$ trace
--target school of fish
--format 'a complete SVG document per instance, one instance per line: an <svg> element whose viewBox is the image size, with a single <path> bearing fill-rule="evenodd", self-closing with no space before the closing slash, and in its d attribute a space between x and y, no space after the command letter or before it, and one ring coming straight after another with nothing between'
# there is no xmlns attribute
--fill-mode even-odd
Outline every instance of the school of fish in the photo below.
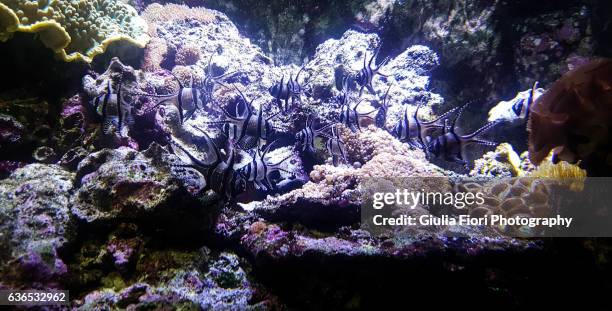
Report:
<svg viewBox="0 0 612 311"><path fill-rule="evenodd" d="M210 65L214 55L210 55L202 87L195 87L192 77L187 85L173 75L179 90L170 94L152 94L133 92L129 95L149 97L156 101L151 110L168 105L174 105L178 112L180 125L194 116L197 109L219 109L222 118L205 124L216 127L224 138L224 143L217 141L204 129L194 126L205 138L199 147L210 159L199 159L178 142L171 141L171 150L183 161L181 165L197 169L204 177L208 188L229 199L251 186L262 192L276 191L281 172L288 175L294 174L284 166L291 156L273 163L268 155L277 142L271 120L289 113L299 105L314 74L302 66L294 77L291 72L285 81L285 76L267 90L278 108L278 112L270 115L265 115L269 110L262 105L257 111L253 106L254 99L249 100L235 84L228 86L225 80L239 72L229 72L214 76ZM336 121L315 127L317 116L309 115L303 128L294 135L295 142L303 157L312 157L317 151L316 140L321 139L333 166L348 162L346 148L337 126L342 125L354 133L360 131L364 120L368 120L385 130L389 105L389 93L393 86L389 84L383 97L377 101L378 108L365 112L358 109L365 100L362 96L365 90L375 96L373 82L376 75L387 77L392 73L382 73L380 69L388 63L388 58L377 64L378 49L370 57L364 52L363 67L354 75L344 75L335 78L339 94L335 99L340 108ZM420 149L429 157L467 165L465 151L467 146L474 144L493 146L497 144L479 137L497 124L491 121L469 135L457 134L457 122L467 105L453 109L432 120L422 120L418 113L422 105L418 105L414 113L409 113L407 106L397 122L388 132L414 149ZM105 92L91 100L92 107L101 118L101 129L105 136L115 132L120 136L125 136L134 122L132 105L125 100L121 80L114 89L109 80ZM233 109L221 105L213 96L216 86L237 92L237 98L233 103ZM529 103L524 103L515 113L524 115ZM308 72L310 76L306 81L299 81L303 72ZM249 161L239 161L243 157L247 157Z"/></svg>

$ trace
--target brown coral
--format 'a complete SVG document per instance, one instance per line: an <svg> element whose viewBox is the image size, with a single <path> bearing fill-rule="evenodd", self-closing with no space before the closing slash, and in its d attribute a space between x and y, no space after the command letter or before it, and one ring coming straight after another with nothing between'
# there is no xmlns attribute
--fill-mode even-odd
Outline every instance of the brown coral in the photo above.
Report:
<svg viewBox="0 0 612 311"><path fill-rule="evenodd" d="M598 59L567 73L551 86L552 87L531 106L528 125L529 137L529 148L530 160L535 164L540 164L553 150L553 162L564 160L574 164L580 160L583 167L587 168L590 175L604 175L612 171L612 156L610 142L610 126L612 126L612 59Z"/></svg>
<svg viewBox="0 0 612 311"><path fill-rule="evenodd" d="M187 66L196 64L200 60L201 54L199 47L191 44L187 44L187 45L180 47L177 52L175 58L175 63L178 65L182 65Z"/></svg>

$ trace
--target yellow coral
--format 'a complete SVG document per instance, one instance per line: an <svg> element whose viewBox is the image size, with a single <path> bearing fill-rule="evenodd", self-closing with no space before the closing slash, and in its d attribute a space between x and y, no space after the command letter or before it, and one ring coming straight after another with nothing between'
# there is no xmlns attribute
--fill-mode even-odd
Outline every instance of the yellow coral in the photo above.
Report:
<svg viewBox="0 0 612 311"><path fill-rule="evenodd" d="M70 0L0 0L0 42L6 41L12 37L14 32L21 32L36 33L44 44L51 49L64 61L78 61L91 62L96 55L103 53L111 43L124 40L137 46L143 48L149 40L146 23L131 6L120 1L104 0Z"/></svg>
<svg viewBox="0 0 612 311"><path fill-rule="evenodd" d="M538 166L529 176L534 177L560 179L560 181L569 181L568 187L573 191L581 191L584 187L584 181L587 175L586 171L575 165L562 161L556 164L553 164L548 161Z"/></svg>
<svg viewBox="0 0 612 311"><path fill-rule="evenodd" d="M474 168L470 173L471 176L483 175L488 176L504 176L504 173L513 177L519 176L524 176L525 172L522 168L522 164L521 159L510 144L506 143L502 143L493 151L487 152L482 158L475 160Z"/></svg>

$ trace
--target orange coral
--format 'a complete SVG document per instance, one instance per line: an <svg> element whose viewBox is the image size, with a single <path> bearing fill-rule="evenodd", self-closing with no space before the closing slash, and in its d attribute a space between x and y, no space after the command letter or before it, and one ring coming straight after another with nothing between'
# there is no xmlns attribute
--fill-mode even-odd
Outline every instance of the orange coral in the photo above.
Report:
<svg viewBox="0 0 612 311"><path fill-rule="evenodd" d="M563 160L571 163L575 163L580 160L582 166L586 168L591 175L597 175L606 174L612 166L612 157L610 139L610 128L612 124L612 59L598 59L567 73L552 85L550 89L531 106L528 125L529 137L529 158L535 164L540 164L553 150L553 162Z"/></svg>

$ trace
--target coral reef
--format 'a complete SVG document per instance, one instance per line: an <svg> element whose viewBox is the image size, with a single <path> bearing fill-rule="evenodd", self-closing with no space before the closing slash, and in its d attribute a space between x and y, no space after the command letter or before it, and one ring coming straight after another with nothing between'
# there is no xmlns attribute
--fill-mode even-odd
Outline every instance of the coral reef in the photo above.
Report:
<svg viewBox="0 0 612 311"><path fill-rule="evenodd" d="M184 309L189 310L396 309L408 292L414 303L439 299L441 306L541 304L555 305L557 296L574 297L588 307L606 297L602 268L580 242L522 238L552 233L546 228L468 226L441 223L445 217L499 215L529 218L555 215L554 193L587 190L586 172L575 165L545 159L536 169L522 139L524 121L549 95L532 83L540 78L544 87L569 64L577 66L594 50L586 24L591 18L559 12L547 17L551 24L536 19L542 12L521 12L501 26L498 17L510 8L504 1L464 1L436 2L384 0L328 1L307 0L287 6L285 2L222 1L130 1L57 1L1 1L3 6L22 4L33 10L46 4L53 14L75 13L76 22L53 15L70 36L65 56L90 61L98 41L80 52L86 36L69 33L76 24L110 27L104 36L127 32L151 38L139 60L119 58L113 53L97 58L77 76L81 80L53 96L1 92L0 105L0 288L58 288L70 290L70 310ZM423 217L439 224L372 228L367 215L376 195L402 190L446 194L485 193L484 204L463 209L444 202L396 202L380 211L391 217ZM578 92L563 105L597 94L608 100L608 79L598 74L586 84L569 83ZM444 155L462 155L467 142L497 147L475 161L453 166ZM486 117L484 103L514 97L491 110L490 121L504 121L508 128L490 122L470 135L454 126L459 117L472 129ZM46 12L24 10L20 16L33 23ZM510 142L498 144L477 137L495 124L494 141ZM93 6L100 22L94 25L80 12ZM0 8L0 32L14 19ZM246 12L253 15L236 26L229 17ZM214 4L226 13L183 4ZM528 19L528 25L509 36L509 29ZM255 29L249 20L267 16ZM518 52L507 48L519 38ZM499 139L504 131L516 140ZM66 3L75 9L55 9ZM140 19L129 5L143 13ZM504 61L519 57L511 66ZM581 287L567 286L569 279ZM477 100L468 106L466 97Z"/></svg>
<svg viewBox="0 0 612 311"><path fill-rule="evenodd" d="M125 3L120 1L97 0L93 1L66 1L62 0L54 1L48 0L40 1L8 0L0 3L0 15L3 21L0 30L0 41L5 41L11 38L14 32L29 32L38 34L42 42L51 49L62 59L66 61L73 61L77 60L89 62L97 55L103 53L112 42L126 41L139 47L144 47L149 39L147 33L147 25L132 7Z"/></svg>

